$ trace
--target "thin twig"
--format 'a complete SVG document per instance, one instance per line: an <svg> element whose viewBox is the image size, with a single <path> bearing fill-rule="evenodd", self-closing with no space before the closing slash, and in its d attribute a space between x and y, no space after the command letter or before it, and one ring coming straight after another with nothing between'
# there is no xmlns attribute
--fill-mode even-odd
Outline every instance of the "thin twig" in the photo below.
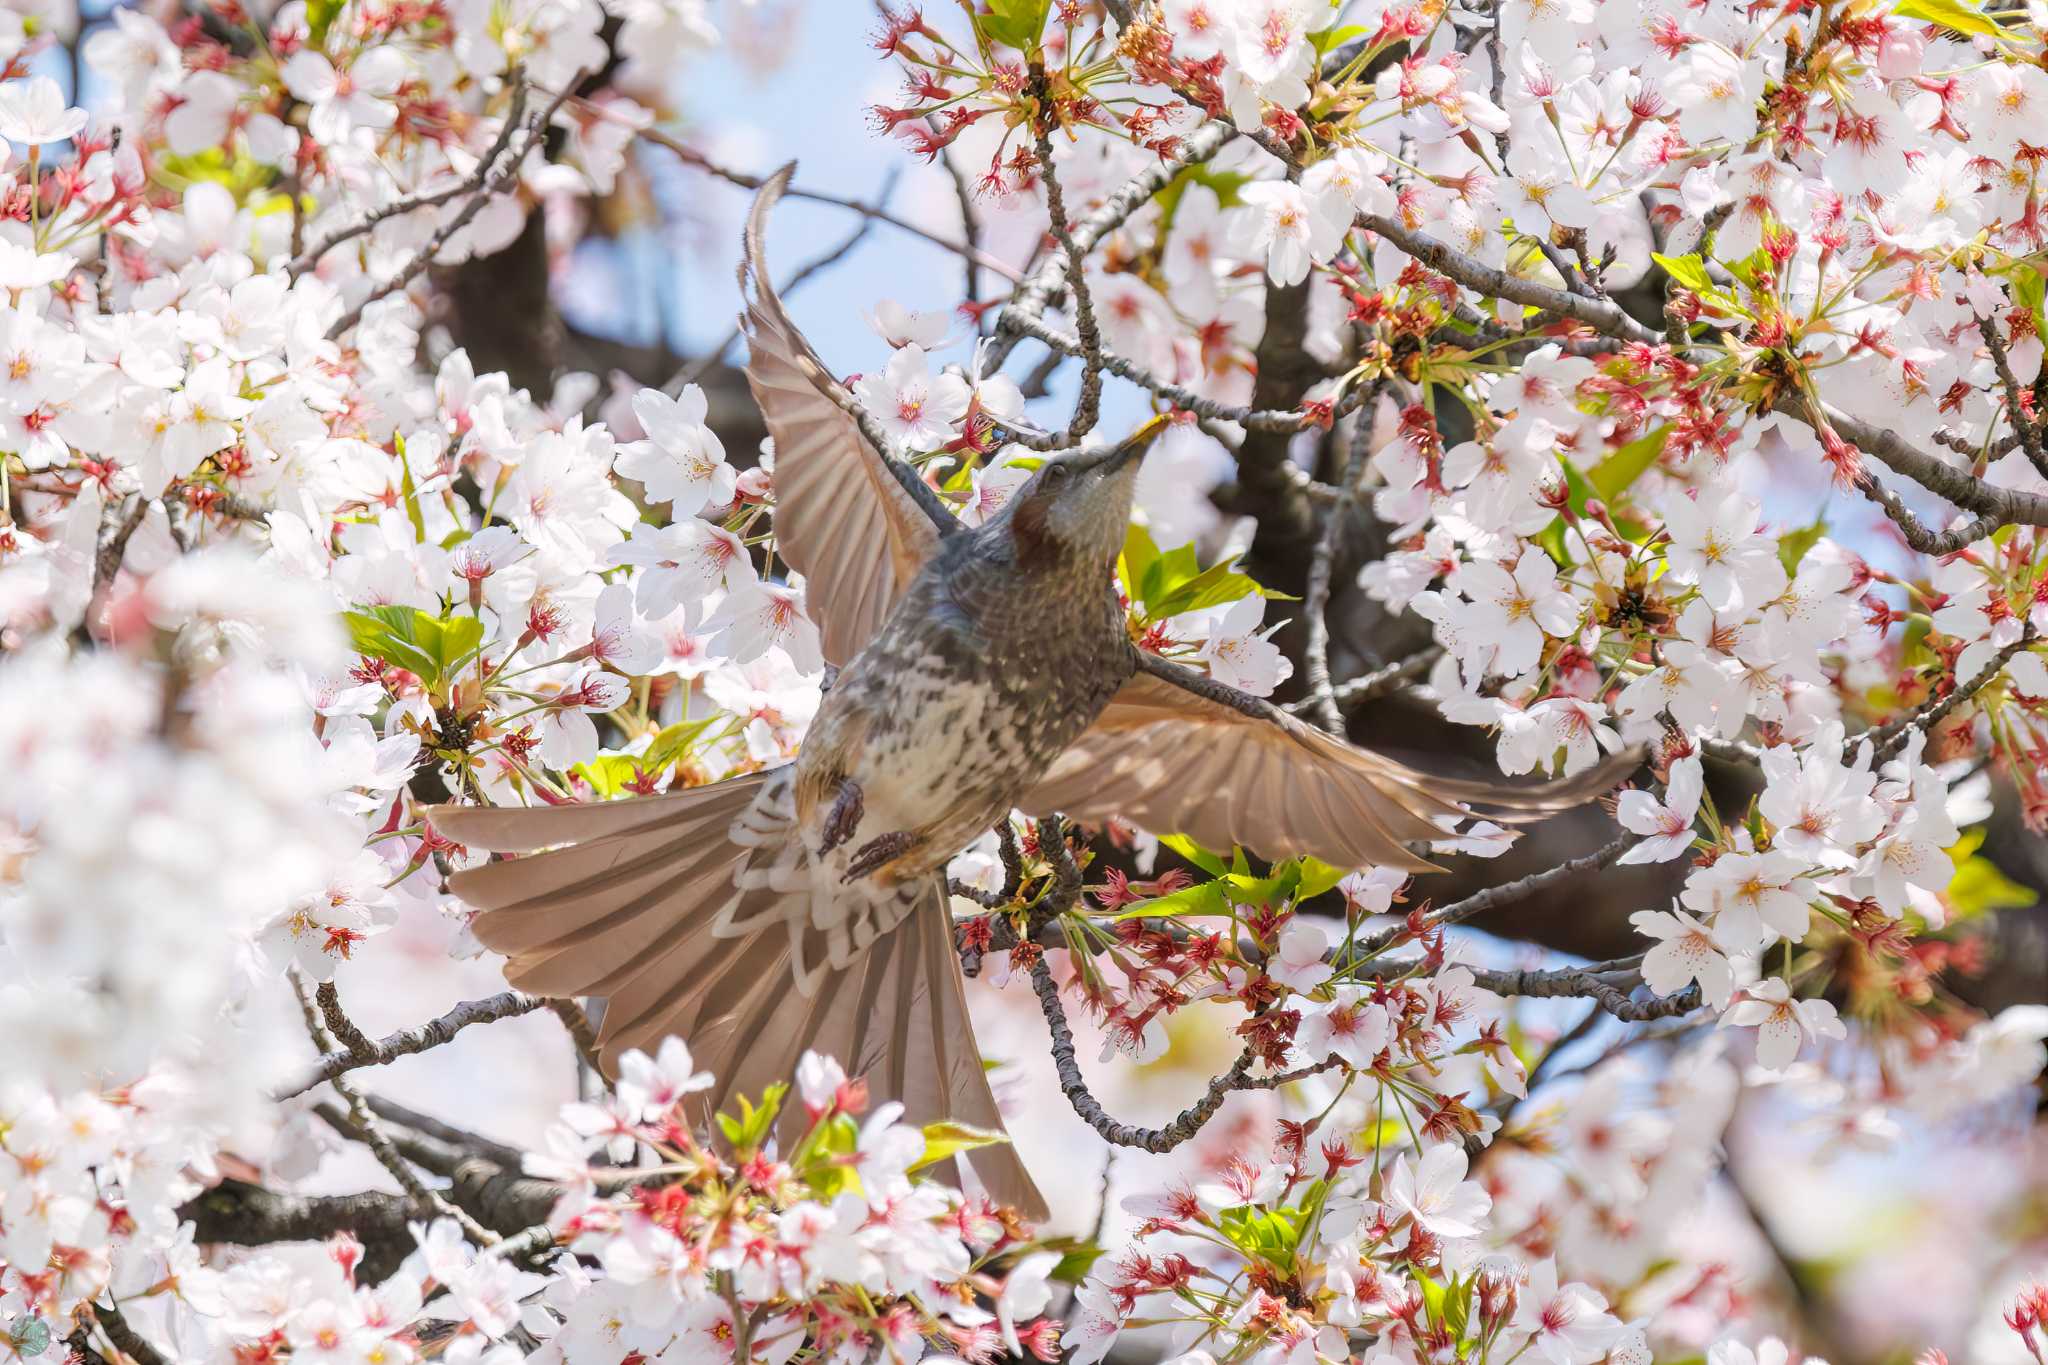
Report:
<svg viewBox="0 0 2048 1365"><path fill-rule="evenodd" d="M1102 205L1071 227L1071 238L1084 257L1107 234L1117 229L1188 166L1203 163L1216 154L1234 135L1234 130L1221 122L1210 122L1187 136L1177 155L1152 164L1109 195ZM988 360L991 370L1000 366L1024 335L1037 335L1027 324L1042 324L1043 312L1063 298L1070 262L1065 252L1051 252L1014 293L999 316Z"/></svg>
<svg viewBox="0 0 2048 1365"><path fill-rule="evenodd" d="M370 211L352 223L325 236L309 248L295 253L286 270L295 278L315 268L328 251L356 237L368 233L384 221L424 208L438 207L480 189L522 123L528 91L521 69L516 67L507 76L511 86L510 101L498 135L468 176L440 190L406 195Z"/></svg>
<svg viewBox="0 0 2048 1365"><path fill-rule="evenodd" d="M1937 533L1926 527L1895 492L1884 486L1866 470L1860 472L1854 483L1856 489L1881 508L1898 529L1901 536L1913 550L1939 557L1951 554L1995 531L2001 523L1995 516L1982 516L1946 531Z"/></svg>
<svg viewBox="0 0 2048 1365"><path fill-rule="evenodd" d="M785 299L818 273L838 263L865 240L878 219L863 216L858 227L833 247L799 267L776 291ZM662 386L665 393L674 396L699 379L722 359L743 333L736 324L716 345L706 351L703 356L682 368ZM879 198L885 205L893 193L898 177L894 168L884 178Z"/></svg>
<svg viewBox="0 0 2048 1365"><path fill-rule="evenodd" d="M1042 125L1035 128L1040 175L1045 191L1051 230L1068 261L1067 279L1077 337L1081 346L1084 368L1077 404L1066 430L1064 444L1075 445L1094 427L1100 408L1103 362L1102 345L1085 270L1085 253L1074 237L1058 176L1053 163L1053 148L1048 128ZM1030 65L1032 84L1040 99L1048 99L1044 67L1035 56Z"/></svg>
<svg viewBox="0 0 2048 1365"><path fill-rule="evenodd" d="M1293 411L1259 409L1217 402L1187 387L1159 377L1106 347L1098 347L1101 370L1144 388L1171 403L1176 408L1211 421L1232 422L1250 429L1289 433L1301 430L1321 420L1317 414ZM1086 350L1080 338L1063 332L1035 316L1004 313L1004 319L1012 334L1030 337L1065 355L1084 356ZM1355 389L1337 409L1337 416L1354 409L1363 400Z"/></svg>
<svg viewBox="0 0 2048 1365"><path fill-rule="evenodd" d="M967 249L962 255L964 274L964 304L971 305L978 303L982 292L981 265L973 253L981 251L982 235L981 224L975 209L973 187L968 177L955 162L949 148L943 150L938 162L946 171L953 187L961 218L961 232Z"/></svg>
<svg viewBox="0 0 2048 1365"><path fill-rule="evenodd" d="M347 1105L347 1126L365 1144L410 1199L421 1218L447 1217L455 1221L467 1237L481 1245L491 1245L500 1239L496 1232L489 1230L439 1192L430 1188L396 1147L370 1109L360 1089L337 1075L330 1080ZM292 979L309 1035L323 1051L331 1051L338 1045L321 1018L323 1008L307 989L303 977L294 970ZM351 1022L347 1031L359 1039L361 1035ZM331 1008L339 1012L337 1000Z"/></svg>
<svg viewBox="0 0 2048 1365"><path fill-rule="evenodd" d="M585 1008L575 999L563 997L549 997L546 1001L547 1006L565 1026L580 1057L594 1072L603 1075L599 1059L599 1042Z"/></svg>
<svg viewBox="0 0 2048 1365"><path fill-rule="evenodd" d="M1956 708L1987 686L2018 653L2032 645L2038 639L2038 632L2030 620L2017 638L1997 651L1970 680L1953 687L1948 694L1887 725L1854 737L1850 742L1851 748L1866 740L1873 742L1877 761L1886 759L1902 748L1912 730L1931 731Z"/></svg>
<svg viewBox="0 0 2048 1365"><path fill-rule="evenodd" d="M875 219L969 260L1013 282L1020 279L1018 271L978 248L953 240L897 216L873 204L843 196L792 186L784 191L785 197L832 205ZM759 189L766 178L722 165L684 143L655 129L635 129L637 137L672 153L688 164L744 189ZM611 116L600 107L578 100L578 105L606 118Z"/></svg>
<svg viewBox="0 0 2048 1365"><path fill-rule="evenodd" d="M1979 317L1977 321L1980 334L1985 342L2006 395L2008 420L2034 468L2044 477L2048 477L2048 452L2044 452L2040 430L2035 421L2028 416L2022 404L2023 386L2012 369L2007 349L1993 320Z"/></svg>
<svg viewBox="0 0 2048 1365"><path fill-rule="evenodd" d="M432 264L444 248L479 214L485 205L509 187L526 158L541 144L554 117L584 75L580 72L540 115L533 120L518 151L492 166L470 199L457 214L440 227L398 271L333 323L327 333L327 340L336 340L357 324L367 307L402 289Z"/></svg>
<svg viewBox="0 0 2048 1365"><path fill-rule="evenodd" d="M139 1365L167 1365L166 1358L138 1334L125 1320L118 1307L95 1301L89 1305L89 1310L96 1324L118 1351Z"/></svg>
<svg viewBox="0 0 2048 1365"><path fill-rule="evenodd" d="M1484 889L1461 900L1429 912L1424 918L1431 928L1453 925L1527 898L1558 883L1587 872L1600 870L1612 864L1641 839L1637 834L1625 833L1593 852L1521 878Z"/></svg>
<svg viewBox="0 0 2048 1365"><path fill-rule="evenodd" d="M103 515L102 533L96 548L94 567L93 589L95 593L101 592L112 579L124 559L126 547L146 516L150 500L140 496L133 496L124 512L118 503L106 509Z"/></svg>
<svg viewBox="0 0 2048 1365"><path fill-rule="evenodd" d="M376 1042L368 1055L356 1056L342 1050L324 1056L297 1081L273 1094L273 1099L287 1099L351 1071L368 1066L380 1066L442 1045L467 1026L513 1017L549 1007L548 999L508 990L492 997L463 1002L439 1017L413 1029L397 1031Z"/></svg>
<svg viewBox="0 0 2048 1365"><path fill-rule="evenodd" d="M1375 699L1392 692L1428 671L1443 654L1443 646L1432 644L1402 658L1336 686L1333 697L1342 706Z"/></svg>
<svg viewBox="0 0 2048 1365"><path fill-rule="evenodd" d="M374 1053L375 1047L342 1008L335 985L332 981L320 983L315 992L315 1000L327 1029L341 1049L352 1058L366 1059Z"/></svg>

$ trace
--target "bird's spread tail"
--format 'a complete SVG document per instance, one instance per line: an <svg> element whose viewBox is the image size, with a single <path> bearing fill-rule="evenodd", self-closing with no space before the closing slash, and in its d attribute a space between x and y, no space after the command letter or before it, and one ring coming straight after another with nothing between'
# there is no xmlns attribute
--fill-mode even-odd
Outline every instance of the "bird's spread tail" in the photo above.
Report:
<svg viewBox="0 0 2048 1365"><path fill-rule="evenodd" d="M853 1076L866 1076L876 1100L900 1099L914 1123L950 1119L988 1130L1002 1127L967 1012L943 885L936 879L909 889L878 921L849 889L836 940L813 910L814 883L786 812L787 769L640 800L530 809L443 807L430 812L436 830L473 849L529 855L461 871L450 880L453 892L480 912L473 925L479 942L507 956L506 978L513 986L545 995L604 998L600 1060L609 1073L628 1048L652 1050L669 1034L688 1041L698 1065L718 1078L708 1097L713 1110L789 1077L805 1049L835 1055ZM1044 1202L1010 1146L998 1143L966 1158L992 1196L1042 1217ZM846 928L865 941L849 950Z"/></svg>

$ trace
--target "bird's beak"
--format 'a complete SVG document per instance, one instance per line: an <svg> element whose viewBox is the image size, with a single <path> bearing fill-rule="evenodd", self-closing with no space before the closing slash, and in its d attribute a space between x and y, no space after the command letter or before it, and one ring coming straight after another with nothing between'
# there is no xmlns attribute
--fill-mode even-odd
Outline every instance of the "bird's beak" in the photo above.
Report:
<svg viewBox="0 0 2048 1365"><path fill-rule="evenodd" d="M1153 446L1171 422L1170 415L1160 414L1151 418L1121 444L1112 450L1100 466L1103 474L1113 474L1142 459L1146 452Z"/></svg>

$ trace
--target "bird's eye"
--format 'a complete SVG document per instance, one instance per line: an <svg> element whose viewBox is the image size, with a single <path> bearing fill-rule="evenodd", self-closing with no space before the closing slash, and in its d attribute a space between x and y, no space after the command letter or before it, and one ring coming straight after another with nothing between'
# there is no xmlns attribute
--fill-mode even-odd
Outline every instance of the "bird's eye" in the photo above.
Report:
<svg viewBox="0 0 2048 1365"><path fill-rule="evenodd" d="M1058 484L1064 482L1069 475L1069 470L1065 465L1056 463L1047 466L1046 483L1051 484Z"/></svg>

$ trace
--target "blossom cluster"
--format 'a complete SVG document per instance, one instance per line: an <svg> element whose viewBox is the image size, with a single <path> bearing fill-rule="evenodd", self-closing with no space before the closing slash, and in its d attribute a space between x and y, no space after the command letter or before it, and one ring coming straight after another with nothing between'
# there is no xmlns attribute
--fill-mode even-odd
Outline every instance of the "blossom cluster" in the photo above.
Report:
<svg viewBox="0 0 2048 1365"><path fill-rule="evenodd" d="M595 1265L557 1280L529 1314L529 1328L548 1343L536 1358L572 1362L637 1354L647 1359L785 1361L801 1349L817 1360L915 1359L933 1339L973 1360L1003 1349L1056 1360L1057 1321L1040 1316L1051 1300L1062 1253L1034 1242L1012 1213L932 1181L936 1168L992 1138L955 1125L909 1126L894 1100L870 1108L865 1087L827 1057L806 1053L794 1080L720 1118L724 1146L699 1141L691 1097L711 1087L713 1076L693 1070L687 1046L671 1037L653 1058L634 1051L623 1057L619 1085L602 1103L569 1106L546 1154L528 1156L528 1169L568 1187L548 1223L557 1241Z"/></svg>

